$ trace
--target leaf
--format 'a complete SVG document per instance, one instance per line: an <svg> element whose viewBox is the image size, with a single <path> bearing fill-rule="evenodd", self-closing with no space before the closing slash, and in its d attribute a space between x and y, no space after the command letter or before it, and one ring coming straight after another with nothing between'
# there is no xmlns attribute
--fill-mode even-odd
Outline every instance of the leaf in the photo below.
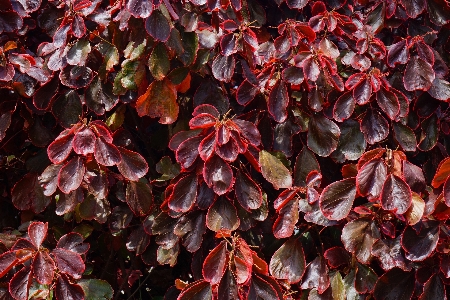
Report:
<svg viewBox="0 0 450 300"><path fill-rule="evenodd" d="M378 92L376 94L376 99L379 106L383 111L391 120L395 120L400 111L400 105L397 96L392 92L388 90L383 86L382 86Z"/></svg>
<svg viewBox="0 0 450 300"><path fill-rule="evenodd" d="M364 116L360 124L360 128L364 135L366 140L370 144L374 144L379 142L383 140L388 137L389 131L389 126L387 121L378 111L369 109Z"/></svg>
<svg viewBox="0 0 450 300"><path fill-rule="evenodd" d="M268 152L263 149L259 154L259 162L261 169L262 174L266 180L273 184L275 189L284 188L288 188L292 186L292 177L289 171L278 158L274 156Z"/></svg>
<svg viewBox="0 0 450 300"><path fill-rule="evenodd" d="M235 190L236 198L243 208L248 211L252 210L257 209L261 206L262 202L262 194L261 190L257 184L246 174L240 171L238 171L236 176L236 180L234 188Z"/></svg>
<svg viewBox="0 0 450 300"><path fill-rule="evenodd" d="M229 191L232 187L234 183L234 178L232 170L229 164L217 155L213 155L206 161L203 170L203 177L208 186L214 190L217 195L222 195Z"/></svg>
<svg viewBox="0 0 450 300"><path fill-rule="evenodd" d="M47 252L39 251L34 258L32 265L33 272L34 276L39 283L44 284L51 284L53 280L54 274L55 264L52 259Z"/></svg>
<svg viewBox="0 0 450 300"><path fill-rule="evenodd" d="M240 221L237 215L237 211L234 205L230 201L223 197L219 197L208 210L206 220L206 224L209 229L215 232L219 232L223 231L226 232L230 232L236 230L239 226Z"/></svg>
<svg viewBox="0 0 450 300"><path fill-rule="evenodd" d="M344 227L342 231L341 239L343 243L346 250L356 255L357 260L365 265L370 259L372 247L376 240L380 238L380 233L375 223L371 220L367 218L360 218L347 223Z"/></svg>
<svg viewBox="0 0 450 300"><path fill-rule="evenodd" d="M14 274L9 283L9 291L12 297L17 300L28 300L29 290L29 288L32 282L32 278L31 269L30 267L23 267L23 268Z"/></svg>
<svg viewBox="0 0 450 300"><path fill-rule="evenodd" d="M56 284L55 292L56 300L84 300L84 292L82 288L77 284L72 284L69 280L66 275L62 274L62 275L58 277Z"/></svg>
<svg viewBox="0 0 450 300"><path fill-rule="evenodd" d="M249 294L248 295L248 299L266 299L281 300L278 296L276 291L271 284L259 277L260 276L254 275L256 276L252 276L250 284Z"/></svg>
<svg viewBox="0 0 450 300"><path fill-rule="evenodd" d="M406 64L410 58L408 48L407 41L408 40L405 39L401 40L401 41L391 45L389 48L387 58L388 65L393 68L395 68L396 64Z"/></svg>
<svg viewBox="0 0 450 300"><path fill-rule="evenodd" d="M11 191L12 202L15 207L20 210L27 210L32 209L35 213L39 213L43 211L50 202L50 198L44 195L44 192L39 183L36 174L30 173L24 176L20 181L15 184Z"/></svg>
<svg viewBox="0 0 450 300"><path fill-rule="evenodd" d="M195 203L197 196L197 190L198 182L196 174L190 174L180 179L174 186L172 194L168 199L168 204L169 208L177 212L186 212L190 210Z"/></svg>
<svg viewBox="0 0 450 300"><path fill-rule="evenodd" d="M372 293L378 278L377 274L368 266L358 263L357 264L357 270L355 276L355 287L357 292L361 294L368 293Z"/></svg>
<svg viewBox="0 0 450 300"><path fill-rule="evenodd" d="M181 33L181 34L183 50L184 50L182 54L178 57L183 63L185 66L192 65L197 57L198 53L199 43L199 38L196 32L189 32L185 31Z"/></svg>
<svg viewBox="0 0 450 300"><path fill-rule="evenodd" d="M94 133L89 127L85 126L82 127L82 128L78 130L74 137L72 145L75 153L85 156L90 153L94 153L94 145L96 138L95 134Z"/></svg>
<svg viewBox="0 0 450 300"><path fill-rule="evenodd" d="M31 241L36 248L37 249L39 249L46 238L48 229L48 223L36 222L34 222L29 225L28 230L28 234Z"/></svg>
<svg viewBox="0 0 450 300"><path fill-rule="evenodd" d="M309 173L315 170L320 173L320 166L316 159L315 154L306 147L303 148L298 155L296 159L294 170L294 185L300 187L306 187L306 180Z"/></svg>
<svg viewBox="0 0 450 300"><path fill-rule="evenodd" d="M332 158L338 162L342 163L346 160L355 160L359 159L364 152L367 146L366 141L363 134L360 130L360 124L354 120L350 119L343 122L340 127L340 135L338 145L335 151L331 155Z"/></svg>
<svg viewBox="0 0 450 300"><path fill-rule="evenodd" d="M291 238L284 243L273 255L270 261L269 268L271 275L277 279L283 280L287 280L288 284L293 284L300 281L305 271L306 265L305 258L302 246L299 240L294 238Z"/></svg>
<svg viewBox="0 0 450 300"><path fill-rule="evenodd" d="M427 1L428 7L427 5L427 10L429 14L430 18L431 21L435 24L441 26L447 24L450 20L449 14L450 12L450 7L447 2L440 0L430 0L432 1Z"/></svg>
<svg viewBox="0 0 450 300"><path fill-rule="evenodd" d="M417 18L417 16L423 12L426 6L426 1L424 0L415 0L411 1L403 0L401 2L408 16L412 18Z"/></svg>
<svg viewBox="0 0 450 300"><path fill-rule="evenodd" d="M218 54L214 59L212 65L212 71L213 75L217 80L225 82L229 82L231 79L234 73L235 63L235 59L233 55L228 56L224 56L220 54Z"/></svg>
<svg viewBox="0 0 450 300"><path fill-rule="evenodd" d="M321 295L330 285L330 280L328 274L328 268L325 259L321 256L317 256L314 260L309 263L306 269L305 274L302 281L301 289L309 289L316 288Z"/></svg>
<svg viewBox="0 0 450 300"><path fill-rule="evenodd" d="M134 181L138 181L142 177L146 175L148 171L148 165L144 158L140 154L126 149L121 147L117 147L121 155L122 159L117 166L119 171L123 176L129 180Z"/></svg>
<svg viewBox="0 0 450 300"><path fill-rule="evenodd" d="M368 103L373 92L371 83L370 83L368 78L367 78L357 83L359 84L356 84L353 90L353 97L357 104L362 105Z"/></svg>
<svg viewBox="0 0 450 300"><path fill-rule="evenodd" d="M417 147L417 142L416 137L414 133L410 128L403 124L398 122L393 122L392 125L393 123L394 136L396 140L400 145L404 151L415 151Z"/></svg>
<svg viewBox="0 0 450 300"><path fill-rule="evenodd" d="M269 95L268 102L268 111L277 123L281 123L285 121L287 117L287 113L286 109L289 103L289 97L286 85L284 81L280 80L275 83L275 84L272 88Z"/></svg>
<svg viewBox="0 0 450 300"><path fill-rule="evenodd" d="M208 254L203 263L202 271L203 277L208 282L213 285L218 284L221 280L225 272L227 266L228 256L227 246L226 241L222 241Z"/></svg>
<svg viewBox="0 0 450 300"><path fill-rule="evenodd" d="M0 34L4 32L13 32L19 29L23 26L23 21L21 17L15 12L11 11L2 11L2 13L0 17Z"/></svg>
<svg viewBox="0 0 450 300"><path fill-rule="evenodd" d="M219 284L218 291L218 300L231 300L238 299L238 286L235 278L231 271L227 269Z"/></svg>
<svg viewBox="0 0 450 300"><path fill-rule="evenodd" d="M167 49L163 43L158 43L153 50L149 59L148 63L150 71L153 77L157 80L162 80L167 75L170 70L170 63Z"/></svg>
<svg viewBox="0 0 450 300"><path fill-rule="evenodd" d="M356 194L356 183L355 178L351 178L338 181L334 182L326 187L322 192L319 201L320 207L323 213L328 219L333 220L340 220L346 217L349 213L352 207Z"/></svg>
<svg viewBox="0 0 450 300"><path fill-rule="evenodd" d="M299 219L299 199L293 199L286 202L288 203L284 203L281 207L277 207L277 211L278 215L277 218L273 224L273 233L275 237L279 239L284 238L290 237L293 233L296 225Z"/></svg>
<svg viewBox="0 0 450 300"><path fill-rule="evenodd" d="M160 10L154 10L151 14L146 20L145 25L146 30L148 34L158 41L164 42L168 40L171 30L171 26L169 22L165 16L164 16Z"/></svg>
<svg viewBox="0 0 450 300"><path fill-rule="evenodd" d="M88 55L91 51L91 49L89 41L85 39L79 39L68 51L66 55L67 61L68 64L73 65L84 66L86 62Z"/></svg>
<svg viewBox="0 0 450 300"><path fill-rule="evenodd" d="M102 78L106 77L106 73L112 70L114 66L118 64L119 62L119 54L117 48L113 45L109 43L105 42L101 42L97 44L96 43L95 48L102 54L103 58L103 63L99 70Z"/></svg>
<svg viewBox="0 0 450 300"><path fill-rule="evenodd" d="M66 249L79 254L85 254L89 249L89 244L85 243L83 243L84 237L80 234L75 232L71 232L62 236L59 240L56 246L58 248Z"/></svg>
<svg viewBox="0 0 450 300"><path fill-rule="evenodd" d="M84 176L85 172L85 167L83 159L78 156L73 158L63 166L60 170L58 174L58 186L61 191L66 194L76 189L80 186Z"/></svg>
<svg viewBox="0 0 450 300"><path fill-rule="evenodd" d="M33 96L33 103L38 109L45 110L49 109L50 105L58 94L59 86L59 78L55 75L50 81L40 87Z"/></svg>
<svg viewBox="0 0 450 300"><path fill-rule="evenodd" d="M448 101L450 98L450 84L449 82L439 78L435 78L432 83L432 85L428 91L427 92L434 98L443 101Z"/></svg>
<svg viewBox="0 0 450 300"><path fill-rule="evenodd" d="M82 109L82 105L80 97L75 90L70 90L58 98L57 98L52 107L52 111L58 121L62 126L66 128L70 128L79 121L83 113Z"/></svg>
<svg viewBox="0 0 450 300"><path fill-rule="evenodd" d="M425 202L417 193L413 192L412 193L412 198L411 205L408 209L405 214L406 219L408 220L408 224L412 226L413 225L417 224L422 218L424 213L425 207Z"/></svg>
<svg viewBox="0 0 450 300"><path fill-rule="evenodd" d="M129 0L127 3L126 7L128 10L134 17L139 18L145 18L149 17L152 13L153 9L153 2L150 0Z"/></svg>
<svg viewBox="0 0 450 300"><path fill-rule="evenodd" d="M378 280L375 286L373 294L375 300L409 300L413 294L415 282L414 276L414 272L405 272L397 268L395 268L383 274Z"/></svg>
<svg viewBox="0 0 450 300"><path fill-rule="evenodd" d="M85 98L86 104L90 109L98 115L102 115L109 111L118 103L119 97L113 94L112 86L109 82L103 83L99 77L96 77L86 90L85 94Z"/></svg>
<svg viewBox="0 0 450 300"><path fill-rule="evenodd" d="M395 239L381 239L376 241L372 248L372 255L376 256L379 260L383 269L383 270L387 271L396 267L406 270L407 269L406 264L406 260L403 255L401 249L400 236Z"/></svg>
<svg viewBox="0 0 450 300"><path fill-rule="evenodd" d="M153 201L151 190L150 186L144 181L132 181L128 183L126 191L126 199L127 203L136 216L142 216L147 215L150 211Z"/></svg>
<svg viewBox="0 0 450 300"><path fill-rule="evenodd" d="M136 255L141 255L146 249L150 243L150 237L145 231L143 227L144 226L139 226L139 227L133 230L127 240L126 245L127 250L130 251L136 252Z"/></svg>
<svg viewBox="0 0 450 300"><path fill-rule="evenodd" d="M93 72L90 68L83 66L66 66L60 73L59 77L62 84L66 86L71 88L76 89L82 88L88 86L92 82L93 78Z"/></svg>
<svg viewBox="0 0 450 300"><path fill-rule="evenodd" d="M78 207L78 211L81 218L85 220L95 220L100 223L106 223L107 219L111 212L111 210L109 206L109 202L105 199L100 199L96 198L92 195L88 195L84 200Z"/></svg>
<svg viewBox="0 0 450 300"><path fill-rule="evenodd" d="M435 249L437 245L439 238L439 227L437 221L428 221L422 225L422 228L418 231L409 226L405 230L401 240L402 246L406 253L406 258L412 261L422 261L428 257Z"/></svg>
<svg viewBox="0 0 450 300"><path fill-rule="evenodd" d="M160 118L159 121L162 124L171 124L175 122L178 116L179 108L176 100L177 94L175 89L171 82L166 79L162 81L153 81L150 85L144 95L140 96L136 104L136 109L140 117L147 115L153 118Z"/></svg>
<svg viewBox="0 0 450 300"><path fill-rule="evenodd" d="M109 300L113 298L114 291L108 282L103 280L97 279L82 279L78 281L78 285L83 289L85 295L84 298L86 300Z"/></svg>
<svg viewBox="0 0 450 300"><path fill-rule="evenodd" d="M52 254L55 260L57 267L59 271L69 275L77 279L81 278L81 276L85 269L85 265L80 255L77 253L61 248L57 248L52 251Z"/></svg>
<svg viewBox="0 0 450 300"><path fill-rule="evenodd" d="M334 105L333 112L333 117L336 121L341 122L349 118L353 113L355 106L355 101L351 92L346 92L338 98Z"/></svg>
<svg viewBox="0 0 450 300"><path fill-rule="evenodd" d="M340 134L340 130L338 126L332 121L325 117L321 115L314 115L311 119L309 123L309 128L308 132L307 141L308 148L320 156L326 157L330 155L337 147Z"/></svg>
<svg viewBox="0 0 450 300"><path fill-rule="evenodd" d="M212 290L211 285L207 282L203 280L199 280L187 286L181 293L178 297L177 300L212 300Z"/></svg>
<svg viewBox="0 0 450 300"><path fill-rule="evenodd" d="M228 111L229 107L229 100L225 95L223 91L219 86L216 81L209 79L210 80L205 79L196 90L193 101L194 107L197 107L203 104L209 104L215 107L220 113L220 114L224 114Z"/></svg>
<svg viewBox="0 0 450 300"><path fill-rule="evenodd" d="M383 186L381 196L381 204L383 209L392 211L397 214L401 214L405 213L410 206L412 197L410 188L404 180L399 177L395 175L391 174L387 178Z"/></svg>
<svg viewBox="0 0 450 300"><path fill-rule="evenodd" d="M414 55L409 61L406 67L403 79L404 83L405 89L409 91L422 90L427 90L431 87L433 82L435 78L435 73L432 67L429 63L418 57Z"/></svg>
<svg viewBox="0 0 450 300"><path fill-rule="evenodd" d="M338 300L345 300L346 298L346 289L341 275L339 271L338 271L332 276L331 281L332 298Z"/></svg>

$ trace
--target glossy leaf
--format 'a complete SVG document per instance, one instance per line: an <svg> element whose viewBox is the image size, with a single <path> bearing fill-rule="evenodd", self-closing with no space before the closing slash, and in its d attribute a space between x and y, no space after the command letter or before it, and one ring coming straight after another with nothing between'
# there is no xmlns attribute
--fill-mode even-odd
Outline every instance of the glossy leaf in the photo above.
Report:
<svg viewBox="0 0 450 300"><path fill-rule="evenodd" d="M203 275L204 279L213 285L218 284L221 280L225 272L227 265L227 245L225 241L223 241L211 251L205 259L202 270Z"/></svg>
<svg viewBox="0 0 450 300"><path fill-rule="evenodd" d="M381 196L381 202L383 209L393 211L394 213L401 214L405 213L411 204L412 198L411 191L409 187L405 181L399 177L395 175L391 174L387 178L383 186Z"/></svg>
<svg viewBox="0 0 450 300"><path fill-rule="evenodd" d="M261 172L265 179L272 183L275 189L284 188L288 188L292 186L292 179L291 175L289 171L283 164L280 160L268 152L263 149L259 154L259 163L261 167Z"/></svg>
<svg viewBox="0 0 450 300"><path fill-rule="evenodd" d="M122 158L121 162L117 166L120 172L123 176L129 180L136 181L148 173L148 165L144 158L139 154L121 147L118 147L120 153Z"/></svg>
<svg viewBox="0 0 450 300"><path fill-rule="evenodd" d="M206 220L206 224L209 229L215 232L222 232L220 231L228 232L235 231L238 227L240 222L237 213L236 209L232 203L227 199L223 197L219 197L209 209L207 215Z"/></svg>
<svg viewBox="0 0 450 300"><path fill-rule="evenodd" d="M269 268L271 274L277 279L282 279L286 280L291 284L296 283L300 281L305 271L306 267L305 259L302 245L298 239L292 238L284 243L273 255L270 261Z"/></svg>
<svg viewBox="0 0 450 300"><path fill-rule="evenodd" d="M232 170L230 166L223 159L216 155L212 155L206 162L203 171L203 177L205 181L208 185L218 195L222 195L229 191L232 187L234 183L234 178Z"/></svg>
<svg viewBox="0 0 450 300"><path fill-rule="evenodd" d="M406 251L406 258L412 261L421 261L428 257L434 250L437 245L439 232L439 228L435 222L431 221L423 225L423 226L418 233L411 227L407 227L404 232L401 240L403 249Z"/></svg>
<svg viewBox="0 0 450 300"><path fill-rule="evenodd" d="M74 157L61 168L58 174L58 186L60 190L66 194L76 189L80 186L84 176L85 172L85 167L83 159L79 157Z"/></svg>
<svg viewBox="0 0 450 300"><path fill-rule="evenodd" d="M234 188L235 188L236 197L239 202L244 209L249 210L257 209L261 206L262 202L262 194L261 190L257 184L246 174L240 171L238 171L236 176L236 180Z"/></svg>
<svg viewBox="0 0 450 300"><path fill-rule="evenodd" d="M344 180L335 182L329 185L323 190L319 200L320 206L322 211L326 217L332 220L340 220L346 217L350 211L352 207L356 194L356 182L355 178L344 179Z"/></svg>
<svg viewBox="0 0 450 300"><path fill-rule="evenodd" d="M409 300L413 294L415 281L413 272L405 272L397 268L394 268L381 276L376 283L373 296L377 300L381 299L390 300Z"/></svg>
<svg viewBox="0 0 450 300"><path fill-rule="evenodd" d="M308 148L320 156L329 156L337 147L340 134L340 130L338 126L332 121L325 117L320 115L314 115L310 121L309 125L309 129L307 138L307 142Z"/></svg>
<svg viewBox="0 0 450 300"><path fill-rule="evenodd" d="M289 98L286 85L283 81L279 80L273 87L269 95L268 102L268 110L271 115L276 121L280 123L284 121L287 117L287 113L286 109L289 103Z"/></svg>
<svg viewBox="0 0 450 300"><path fill-rule="evenodd" d="M374 222L366 218L360 218L347 223L344 227L342 231L341 239L347 251L355 254L358 261L364 264L368 262L370 258L371 254L372 247L376 240L380 238L380 233L377 227Z"/></svg>

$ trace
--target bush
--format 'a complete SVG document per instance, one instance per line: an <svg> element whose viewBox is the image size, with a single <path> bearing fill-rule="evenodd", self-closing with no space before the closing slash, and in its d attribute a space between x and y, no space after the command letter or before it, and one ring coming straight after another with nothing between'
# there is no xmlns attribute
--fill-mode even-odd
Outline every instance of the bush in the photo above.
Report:
<svg viewBox="0 0 450 300"><path fill-rule="evenodd" d="M235 299L445 299L450 283L450 157L449 71L450 55L450 3L445 0L329 0L228 0L153 1L147 0L0 0L0 132L1 170L0 299L176 299L180 300Z"/></svg>

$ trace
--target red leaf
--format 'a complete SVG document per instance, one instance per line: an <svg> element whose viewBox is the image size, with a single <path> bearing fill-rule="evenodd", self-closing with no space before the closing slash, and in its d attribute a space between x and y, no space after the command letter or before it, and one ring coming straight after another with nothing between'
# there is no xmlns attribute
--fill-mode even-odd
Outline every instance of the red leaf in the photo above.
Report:
<svg viewBox="0 0 450 300"><path fill-rule="evenodd" d="M46 251L39 251L34 258L32 266L34 276L39 283L44 284L51 284L53 280L55 265L52 259Z"/></svg>
<svg viewBox="0 0 450 300"><path fill-rule="evenodd" d="M216 155L213 155L206 161L203 170L203 176L205 181L211 189L212 188L217 195L222 195L229 191L232 188L234 181L233 173L231 167L223 159Z"/></svg>
<svg viewBox="0 0 450 300"><path fill-rule="evenodd" d="M346 92L338 98L334 105L333 112L333 116L336 121L341 122L349 118L353 113L355 106L355 101L353 97L351 92Z"/></svg>
<svg viewBox="0 0 450 300"><path fill-rule="evenodd" d="M24 267L14 275L10 281L9 286L9 291L12 297L17 300L28 300L29 289L32 283L31 268L29 267Z"/></svg>
<svg viewBox="0 0 450 300"><path fill-rule="evenodd" d="M340 220L346 217L349 213L352 207L356 194L356 183L355 178L351 178L337 181L329 185L323 190L319 200L320 207L323 213L328 219L333 220Z"/></svg>
<svg viewBox="0 0 450 300"><path fill-rule="evenodd" d="M376 96L377 102L379 106L386 114L391 120L395 120L397 116L400 111L400 105L396 95L388 90L383 86L382 86L380 90L376 93Z"/></svg>
<svg viewBox="0 0 450 300"><path fill-rule="evenodd" d="M413 293L415 285L414 272L405 272L397 268L395 268L383 274L378 280L376 284L374 289L373 296L375 300L399 299L410 299Z"/></svg>
<svg viewBox="0 0 450 300"><path fill-rule="evenodd" d="M123 176L129 180L134 181L138 181L142 177L147 174L148 170L148 165L144 158L139 154L121 147L116 147L119 149L122 159L117 166L120 172Z"/></svg>
<svg viewBox="0 0 450 300"><path fill-rule="evenodd" d="M190 210L193 206L195 202L197 195L197 188L198 182L196 174L190 174L180 179L175 185L172 193L168 201L169 208L177 212L186 212Z"/></svg>
<svg viewBox="0 0 450 300"><path fill-rule="evenodd" d="M50 196L54 194L57 188L58 178L58 174L62 166L63 165L56 165L52 164L47 167L42 174L38 177L39 183L43 190L44 195L46 196Z"/></svg>
<svg viewBox="0 0 450 300"><path fill-rule="evenodd" d="M192 129L204 128L208 128L214 126L218 120L217 119L217 118L212 115L208 113L199 113L201 114L196 114L189 122L189 127Z"/></svg>
<svg viewBox="0 0 450 300"><path fill-rule="evenodd" d="M104 166L112 166L120 163L122 159L121 155L117 147L116 146L112 144L107 142L103 137L98 137L95 141L94 156L96 161L100 164Z"/></svg>
<svg viewBox="0 0 450 300"><path fill-rule="evenodd" d="M214 153L216 142L215 144L216 133L212 131L209 135L202 139L198 147L198 151L202 160L205 161ZM191 152L196 152L194 148ZM190 152L186 151L186 155ZM190 146L194 146L195 145L189 144ZM188 161L192 159L191 157Z"/></svg>
<svg viewBox="0 0 450 300"><path fill-rule="evenodd" d="M357 185L358 193L363 196L367 196L371 199L377 198L381 193L383 185L387 177L387 167L382 158L378 158L372 160L368 162L358 171L357 180Z"/></svg>
<svg viewBox="0 0 450 300"><path fill-rule="evenodd" d="M52 163L58 164L66 160L70 153L72 149L72 143L75 135L68 130L65 130L59 135L57 139L48 146L47 151L48 156Z"/></svg>
<svg viewBox="0 0 450 300"><path fill-rule="evenodd" d="M411 204L412 198L411 191L409 187L405 181L399 177L395 175L391 174L384 183L381 195L381 204L383 209L392 211L397 214L401 214L405 213Z"/></svg>
<svg viewBox="0 0 450 300"><path fill-rule="evenodd" d="M94 144L96 137L94 133L89 127L85 126L83 126L75 135L73 141L73 148L75 152L75 153L86 156L87 154L95 152L94 151Z"/></svg>
<svg viewBox="0 0 450 300"><path fill-rule="evenodd" d="M166 17L162 14L160 10L154 10L148 18L146 19L145 26L147 33L155 39L163 42L167 41L170 35L171 30L171 26L169 22Z"/></svg>
<svg viewBox="0 0 450 300"><path fill-rule="evenodd" d="M395 267L402 268L400 269L407 270L406 260L403 255L401 250L400 237L393 239L380 239L373 245L371 253L378 258L384 271L387 271Z"/></svg>
<svg viewBox="0 0 450 300"><path fill-rule="evenodd" d="M196 136L187 139L179 145L176 151L176 156L177 162L179 162L183 168L187 169L194 163L198 156L201 143L210 136L205 138L202 136Z"/></svg>
<svg viewBox="0 0 450 300"><path fill-rule="evenodd" d="M304 289L309 289L316 288L321 295L329 286L330 282L328 274L328 268L325 259L319 256L312 261L308 265L306 269L305 274L302 281L301 288Z"/></svg>
<svg viewBox="0 0 450 300"><path fill-rule="evenodd" d="M34 222L29 225L28 230L28 234L31 241L36 248L37 249L39 249L44 240L46 239L48 227L48 223L36 222Z"/></svg>
<svg viewBox="0 0 450 300"><path fill-rule="evenodd" d="M71 283L68 278L65 274L61 274L58 278L56 285L55 292L56 300L84 300L84 291L79 285Z"/></svg>
<svg viewBox="0 0 450 300"><path fill-rule="evenodd" d="M72 251L73 252L80 254L84 254L88 251L89 247L89 244L85 243L83 243L83 238L80 234L72 232L62 236L59 240L56 247Z"/></svg>
<svg viewBox="0 0 450 300"><path fill-rule="evenodd" d="M235 65L235 59L233 55L228 56L224 56L220 54L218 54L213 61L212 66L212 72L214 76L217 80L225 82L229 82L234 73Z"/></svg>
<svg viewBox="0 0 450 300"><path fill-rule="evenodd" d="M422 225L421 231L416 231L413 227L408 226L405 230L402 237L401 242L403 248L406 252L406 258L412 261L422 261L431 255L431 254L435 249L437 245L439 238L439 222L435 221L428 221Z"/></svg>
<svg viewBox="0 0 450 300"><path fill-rule="evenodd" d="M237 215L237 211L233 204L227 199L223 197L219 197L208 210L206 220L206 224L209 229L215 232L219 232L223 231L226 232L230 232L236 230L239 226L240 221Z"/></svg>
<svg viewBox="0 0 450 300"><path fill-rule="evenodd" d="M11 191L12 202L17 209L22 210L27 210L31 208L37 213L42 212L49 203L50 198L44 195L43 191L41 187L38 182L37 175L32 173L28 173L18 182L14 186Z"/></svg>
<svg viewBox="0 0 450 300"><path fill-rule="evenodd" d="M0 255L0 278L6 275L19 261L16 256L16 253L11 251L12 252L6 252Z"/></svg>
<svg viewBox="0 0 450 300"><path fill-rule="evenodd" d="M371 220L367 218L361 218L352 221L346 224L342 231L341 239L343 243L346 250L356 255L357 260L364 264L368 263L370 259L372 247L376 240L380 238L380 233L375 223Z"/></svg>
<svg viewBox="0 0 450 300"><path fill-rule="evenodd" d="M409 58L409 53L408 48L407 41L408 40L404 39L403 40L390 46L388 53L387 60L389 66L393 68L394 68L396 64L405 64L408 62Z"/></svg>
<svg viewBox="0 0 450 300"><path fill-rule="evenodd" d="M277 279L283 280L287 280L288 283L292 284L296 283L300 281L305 271L306 264L303 249L299 239L291 238L284 243L273 255L270 261L269 268L271 274Z"/></svg>
<svg viewBox="0 0 450 300"><path fill-rule="evenodd" d="M318 114L313 116L310 121L309 125L309 129L307 138L307 142L308 148L320 156L327 157L337 148L340 134L340 129L334 122L323 116Z"/></svg>
<svg viewBox="0 0 450 300"><path fill-rule="evenodd" d="M370 97L372 94L372 86L369 81L370 80L366 79L361 81L354 87L353 92L353 97L356 102L360 105L363 105L369 102Z"/></svg>
<svg viewBox="0 0 450 300"><path fill-rule="evenodd" d="M52 251L52 254L55 260L57 267L59 271L67 274L77 279L81 278L81 276L85 269L85 265L82 258L79 254L72 251L61 248L57 248Z"/></svg>
<svg viewBox="0 0 450 300"><path fill-rule="evenodd" d="M360 123L361 133L362 131L366 140L369 144L374 144L379 142L383 140L388 137L389 131L389 125L387 121L377 110L373 110L369 109L365 114Z"/></svg>
<svg viewBox="0 0 450 300"><path fill-rule="evenodd" d="M132 181L128 183L126 191L126 201L130 208L134 213L135 215L139 216L143 216L149 213L151 209L153 201L151 190L150 186L144 181Z"/></svg>
<svg viewBox="0 0 450 300"><path fill-rule="evenodd" d="M249 211L253 209L257 209L261 206L262 202L262 194L261 190L257 184L247 175L238 170L236 178L235 187L236 198L239 202L243 208Z"/></svg>
<svg viewBox="0 0 450 300"><path fill-rule="evenodd" d="M225 273L220 282L218 289L218 300L227 300L238 299L238 286L235 278L230 269L227 269Z"/></svg>
<svg viewBox="0 0 450 300"><path fill-rule="evenodd" d="M212 300L212 290L211 285L207 282L203 280L199 280L191 284L184 289L178 297L177 300Z"/></svg>
<svg viewBox="0 0 450 300"><path fill-rule="evenodd" d="M428 91L427 92L434 98L443 101L448 101L450 98L450 84L449 82L439 78L435 78L432 83L432 85Z"/></svg>
<svg viewBox="0 0 450 300"><path fill-rule="evenodd" d="M60 169L58 176L58 186L60 190L66 194L72 191L77 189L81 184L83 177L85 173L85 167L83 159L80 157L74 157Z"/></svg>
<svg viewBox="0 0 450 300"><path fill-rule="evenodd" d="M409 61L406 67L403 79L404 83L405 89L409 91L422 90L428 90L431 86L435 77L435 73L432 67L429 63L418 57L414 55Z"/></svg>
<svg viewBox="0 0 450 300"><path fill-rule="evenodd" d="M227 245L226 241L223 241L211 251L205 259L203 265L202 272L204 279L214 285L219 283L226 270L228 260L228 256Z"/></svg>
<svg viewBox="0 0 450 300"><path fill-rule="evenodd" d="M434 188L439 188L447 179L450 174L450 158L447 158L440 162L438 169L435 174L431 184Z"/></svg>
<svg viewBox="0 0 450 300"><path fill-rule="evenodd" d="M269 95L268 102L268 108L269 112L274 119L276 121L280 123L285 121L287 117L287 113L286 109L289 103L289 96L287 90L286 84L281 79L275 83Z"/></svg>
<svg viewBox="0 0 450 300"><path fill-rule="evenodd" d="M275 237L279 239L284 238L291 237L294 231L295 226L299 219L299 203L298 199L294 199L290 198L292 199L282 205L278 212L278 216L273 225L273 233Z"/></svg>

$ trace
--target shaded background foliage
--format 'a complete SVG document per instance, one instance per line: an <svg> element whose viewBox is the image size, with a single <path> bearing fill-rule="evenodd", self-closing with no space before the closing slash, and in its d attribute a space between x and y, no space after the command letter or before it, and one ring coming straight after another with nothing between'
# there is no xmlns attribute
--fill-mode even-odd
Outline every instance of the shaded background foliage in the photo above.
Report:
<svg viewBox="0 0 450 300"><path fill-rule="evenodd" d="M28 0L0 0L0 224L0 299L368 299L445 299L450 281L450 227L450 194L449 123L450 3L445 0L339 0L321 1L299 0L192 0L188 1L152 0Z"/></svg>

